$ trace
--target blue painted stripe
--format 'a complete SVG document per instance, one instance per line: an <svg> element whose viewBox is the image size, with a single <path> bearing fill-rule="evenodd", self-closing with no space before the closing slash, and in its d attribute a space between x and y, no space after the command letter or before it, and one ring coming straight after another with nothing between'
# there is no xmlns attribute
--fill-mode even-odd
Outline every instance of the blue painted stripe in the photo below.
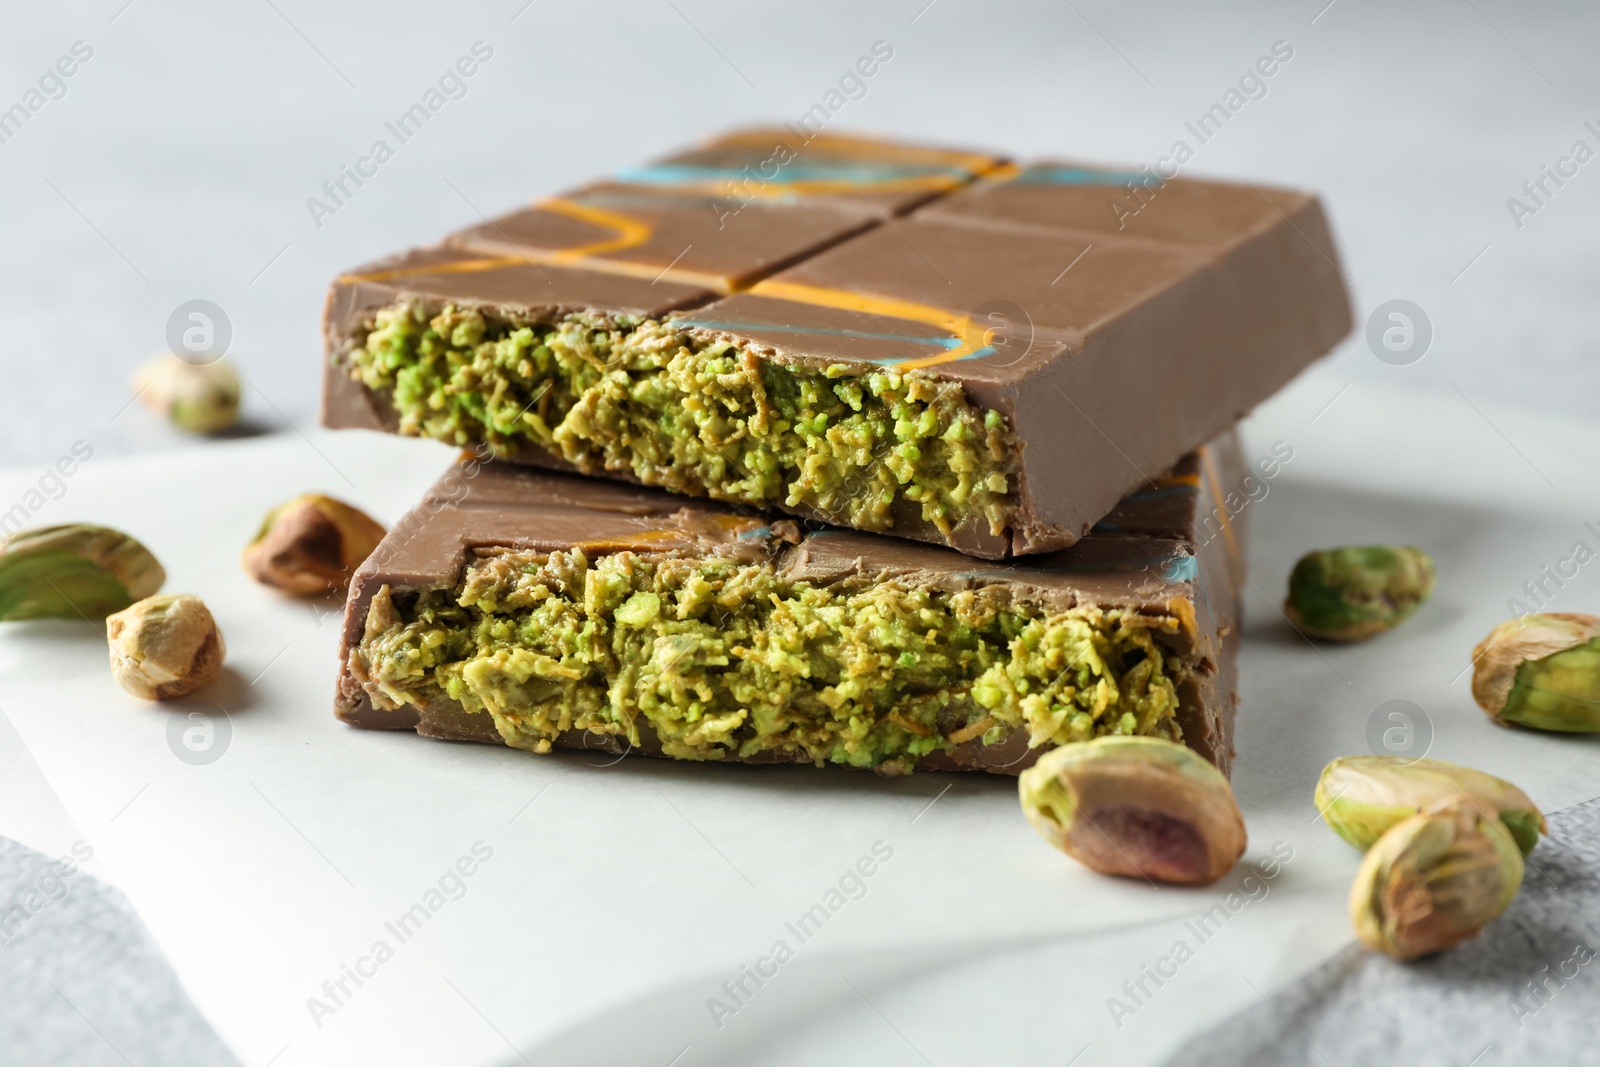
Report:
<svg viewBox="0 0 1600 1067"><path fill-rule="evenodd" d="M1162 576L1164 580L1171 582L1194 582L1198 577L1198 561L1196 557L1187 555L1167 560L1162 567Z"/></svg>
<svg viewBox="0 0 1600 1067"><path fill-rule="evenodd" d="M1130 182L1141 185L1158 186L1162 184L1161 179L1152 174L1071 167L1028 167L1019 172L1011 181L1017 184L1040 184L1096 186L1115 185L1120 186Z"/></svg>
<svg viewBox="0 0 1600 1067"><path fill-rule="evenodd" d="M924 345L950 350L960 347L960 339L945 336L925 336L813 327L799 327L762 323L722 321L687 318L673 319L674 324L695 328L726 330L737 332L769 332L875 340ZM956 361L995 355L995 349L991 346L986 346ZM869 361L884 365L891 365L920 357L910 356L898 356Z"/></svg>

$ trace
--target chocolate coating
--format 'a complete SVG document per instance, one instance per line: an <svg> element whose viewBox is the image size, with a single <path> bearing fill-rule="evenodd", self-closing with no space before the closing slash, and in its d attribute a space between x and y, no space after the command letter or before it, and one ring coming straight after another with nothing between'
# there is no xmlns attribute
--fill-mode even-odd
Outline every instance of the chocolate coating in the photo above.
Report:
<svg viewBox="0 0 1600 1067"><path fill-rule="evenodd" d="M1125 495L1227 428L1345 336L1352 320L1336 250L1319 202L1310 194L1185 178L1167 180L1064 163L999 166L996 157L828 137L803 144L791 130L734 135L572 194L559 209L538 206L448 237L451 248L412 251L403 275L382 263L337 280L324 318L329 357L323 418L328 426L395 430L396 413L336 365L339 355L360 342L376 308L409 299L431 311L466 304L511 323L550 323L573 310L678 320L695 340L730 339L766 361L809 367L843 364L851 374L887 367L959 382L972 404L1004 414L1015 438L1010 525L998 532L976 514L944 532L910 506L898 508L891 533L994 560L1051 552L1073 544ZM794 147L791 178L733 192L734 177L787 143ZM563 459L530 443L506 458L521 463L571 470ZM800 505L791 514L838 524L845 517ZM627 480L632 471L595 465L582 473Z"/></svg>
<svg viewBox="0 0 1600 1067"><path fill-rule="evenodd" d="M1005 159L988 153L901 143L850 135L815 133L792 126L733 131L713 138L701 145L643 166L624 169L614 180L638 188L706 193L746 202L839 204L853 209L865 206L878 215L898 216L1003 165Z"/></svg>
<svg viewBox="0 0 1600 1067"><path fill-rule="evenodd" d="M626 271L649 283L670 263L671 276L724 293L743 288L806 256L877 224L879 216L866 204L740 202L734 198L673 194L609 183L590 186L452 234L444 242L449 248L526 258L531 263ZM610 247L629 240L625 247Z"/></svg>
<svg viewBox="0 0 1600 1067"><path fill-rule="evenodd" d="M1155 638L1192 666L1179 687L1179 720L1186 742L1226 771L1232 755L1243 514L1229 517L1225 499L1243 473L1237 441L1231 432L1182 460L1169 474L1121 502L1118 532L1097 531L1069 549L1014 563L982 561L936 546L827 527L805 529L795 544L769 535L765 519L748 510L673 496L660 491L465 458L450 469L414 510L397 523L351 581L341 643L336 715L361 728L414 729L425 736L501 743L490 715L469 713L448 699L391 711L375 708L347 664L361 638L370 601L382 586L411 591L455 587L477 548L510 547L548 551L581 546L589 554L626 549L700 556L715 552L769 560L791 577L823 584L849 576L892 577L947 591L994 585L1014 598L1059 611L1087 603L1175 617L1180 628ZM919 768L1017 774L1037 757L1020 730L1000 744L985 746L978 739L920 760ZM625 743L575 731L556 746L623 753ZM642 754L660 754L646 727Z"/></svg>

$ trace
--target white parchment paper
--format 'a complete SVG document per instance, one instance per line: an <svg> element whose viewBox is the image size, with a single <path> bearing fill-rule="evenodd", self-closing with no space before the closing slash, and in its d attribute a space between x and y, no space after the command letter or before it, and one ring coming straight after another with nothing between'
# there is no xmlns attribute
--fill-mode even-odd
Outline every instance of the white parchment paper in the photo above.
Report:
<svg viewBox="0 0 1600 1067"><path fill-rule="evenodd" d="M31 524L85 519L125 528L147 542L168 566L168 589L204 596L227 636L229 673L217 686L161 707L126 697L108 676L103 635L87 622L10 625L0 631L0 705L217 1030L247 1064L642 1062L646 1063L961 1062L999 1056L1128 1063L1157 1059L1221 1012L1251 1004L1349 941L1342 900L1357 857L1317 822L1310 791L1325 760L1390 740L1511 777L1551 810L1597 795L1594 743L1494 728L1471 701L1464 672L1473 644L1540 580L1558 610L1596 610L1599 563L1571 563L1576 541L1600 551L1600 478L1592 470L1600 431L1455 400L1391 392L1319 371L1306 376L1249 421L1249 456L1286 441L1295 455L1254 504L1236 787L1252 836L1244 867L1211 890L1176 891L1094 876L1043 845L1019 815L1011 780L919 774L895 782L841 770L701 766L578 753L549 756L348 729L330 715L338 604L291 601L250 583L236 559L267 507L301 491L326 490L393 522L450 460L448 448L363 434L291 434L124 462L95 458L75 469L58 499L30 496L43 471L0 473L0 501L27 501ZM1438 558L1436 598L1401 630L1353 649L1309 645L1276 612L1291 562L1311 547L1370 541L1421 543Z"/></svg>

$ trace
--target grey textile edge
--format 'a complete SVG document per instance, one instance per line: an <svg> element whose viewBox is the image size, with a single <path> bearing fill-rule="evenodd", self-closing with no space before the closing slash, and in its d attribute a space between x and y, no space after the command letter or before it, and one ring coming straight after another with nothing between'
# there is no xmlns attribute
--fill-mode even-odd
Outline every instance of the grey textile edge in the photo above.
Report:
<svg viewBox="0 0 1600 1067"><path fill-rule="evenodd" d="M1352 1067L1385 1064L1497 1067L1515 1064L1597 1062L1600 1031L1600 805L1599 798L1549 816L1550 832L1530 856L1521 893L1504 915L1472 941L1434 957L1404 965L1355 944L1284 991L1225 1020L1166 1061L1167 1067Z"/></svg>
<svg viewBox="0 0 1600 1067"><path fill-rule="evenodd" d="M135 1065L237 1067L238 1061L197 1011L131 905L121 893L77 868L93 851L80 841L70 854L54 859L0 836L0 1061L37 1067L71 1064L75 1067L131 1067Z"/></svg>

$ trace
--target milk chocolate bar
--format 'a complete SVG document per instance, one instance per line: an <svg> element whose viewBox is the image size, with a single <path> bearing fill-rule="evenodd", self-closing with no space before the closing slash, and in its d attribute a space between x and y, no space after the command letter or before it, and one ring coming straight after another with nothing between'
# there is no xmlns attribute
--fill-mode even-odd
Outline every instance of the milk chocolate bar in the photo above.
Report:
<svg viewBox="0 0 1600 1067"><path fill-rule="evenodd" d="M1229 426L1348 332L1350 312L1331 237L1317 199L1304 193L1053 163L1016 166L982 154L828 137L808 143L786 131L740 135L451 235L438 247L415 250L355 271L334 283L326 312L325 424L429 436L527 464L600 475L946 546L989 560L1050 552L1073 544L1123 496Z"/></svg>
<svg viewBox="0 0 1600 1067"><path fill-rule="evenodd" d="M336 703L337 716L359 727L415 730L424 736L505 744L541 753L560 748L732 762L842 764L893 774L922 768L1016 774L1052 746L1110 733L1181 739L1226 771L1231 757L1243 530L1226 501L1242 476L1237 442L1230 433L1185 458L1169 473L1125 498L1100 527L1070 548L1012 563L979 561L942 547L755 513L734 505L675 497L661 491L464 457L397 526L353 577L347 602Z"/></svg>

